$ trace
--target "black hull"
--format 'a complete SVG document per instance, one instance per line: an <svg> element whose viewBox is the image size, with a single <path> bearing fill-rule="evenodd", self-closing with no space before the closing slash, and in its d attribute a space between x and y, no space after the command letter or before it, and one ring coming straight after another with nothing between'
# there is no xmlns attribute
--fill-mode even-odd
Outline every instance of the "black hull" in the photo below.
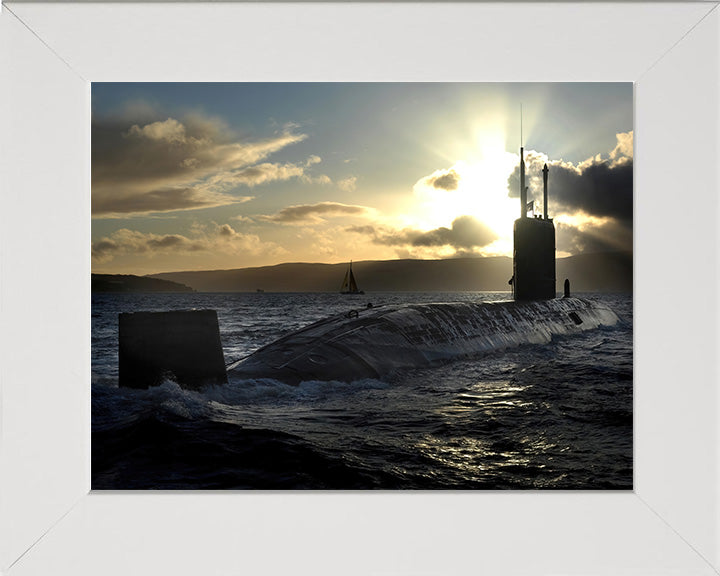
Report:
<svg viewBox="0 0 720 576"><path fill-rule="evenodd" d="M367 378L378 378L397 370L412 368L450 359L526 344L544 344L556 335L571 334L598 327L614 325L619 319L611 310L586 300L575 298L564 298L537 302L455 303L421 304L353 310L349 313L322 320L266 346L229 368L228 376L243 378L270 378L290 384L297 384L303 381L352 381Z"/></svg>

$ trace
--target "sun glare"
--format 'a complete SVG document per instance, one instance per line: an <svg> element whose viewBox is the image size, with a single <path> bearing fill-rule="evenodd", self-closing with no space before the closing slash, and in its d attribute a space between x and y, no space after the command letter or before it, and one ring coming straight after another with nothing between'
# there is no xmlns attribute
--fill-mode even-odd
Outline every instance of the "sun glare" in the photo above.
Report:
<svg viewBox="0 0 720 576"><path fill-rule="evenodd" d="M507 180L520 159L518 155L505 151L505 135L499 132L491 134L479 134L473 150L468 150L464 160L456 161L450 168L440 169L417 182L414 187L415 204L406 219L420 229L433 229L441 226L450 227L455 219L461 216L471 216L484 223L498 236L497 240L480 251L489 255L512 255L512 225L519 212L518 200L508 197Z"/></svg>
<svg viewBox="0 0 720 576"><path fill-rule="evenodd" d="M613 220L608 217L601 217L589 215L583 212L577 212L573 214L559 214L554 217L555 222L561 224L565 224L576 228L581 231L585 230L589 227L599 227L607 224Z"/></svg>

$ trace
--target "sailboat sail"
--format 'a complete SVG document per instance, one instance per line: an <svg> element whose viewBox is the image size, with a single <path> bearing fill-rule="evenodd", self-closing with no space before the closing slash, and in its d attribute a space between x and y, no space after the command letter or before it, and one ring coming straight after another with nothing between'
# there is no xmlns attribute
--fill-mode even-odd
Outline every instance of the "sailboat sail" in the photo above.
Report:
<svg viewBox="0 0 720 576"><path fill-rule="evenodd" d="M346 272L341 288L340 292L343 294L363 294L363 291L359 290L354 274L352 270L352 263L351 261L349 267Z"/></svg>
<svg viewBox="0 0 720 576"><path fill-rule="evenodd" d="M358 292L358 288L352 269L350 269L349 272L349 291L354 293Z"/></svg>

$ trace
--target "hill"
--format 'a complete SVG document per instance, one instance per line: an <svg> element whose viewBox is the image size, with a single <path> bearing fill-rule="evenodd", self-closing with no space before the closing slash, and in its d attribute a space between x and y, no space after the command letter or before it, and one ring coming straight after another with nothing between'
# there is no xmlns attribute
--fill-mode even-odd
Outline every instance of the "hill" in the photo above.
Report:
<svg viewBox="0 0 720 576"><path fill-rule="evenodd" d="M352 266L360 288L366 292L384 291L509 291L508 281L512 274L512 259L507 257L490 257L486 258L462 258L442 260L399 260L354 262ZM156 274L151 277L181 283L201 292L253 292L260 289L269 292L338 292L348 264L287 263L272 266L226 270L175 272ZM632 290L632 252L614 252L581 255L558 259L556 268L558 292L562 290L564 278L570 278L572 291L607 291L628 292Z"/></svg>
<svg viewBox="0 0 720 576"><path fill-rule="evenodd" d="M631 292L633 288L633 252L610 252L608 253L600 253L582 254L561 259L557 259L556 266L557 290L562 292L564 279L570 278L572 292Z"/></svg>
<svg viewBox="0 0 720 576"><path fill-rule="evenodd" d="M148 277L143 277L131 275L119 275L91 274L91 288L92 292L193 292L193 289L188 286L177 283L173 281Z"/></svg>

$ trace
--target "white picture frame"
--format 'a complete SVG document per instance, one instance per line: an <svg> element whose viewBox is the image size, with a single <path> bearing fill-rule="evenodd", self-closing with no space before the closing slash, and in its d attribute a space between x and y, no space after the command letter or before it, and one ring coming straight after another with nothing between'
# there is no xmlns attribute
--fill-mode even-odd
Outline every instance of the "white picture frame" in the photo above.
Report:
<svg viewBox="0 0 720 576"><path fill-rule="evenodd" d="M715 2L442 4L436 3L207 3L163 4L6 2L0 14L0 380L0 573L15 576L50 574L301 574L390 575L505 574L712 575L720 572L720 394L718 387L718 196L720 13ZM208 81L635 81L635 312L634 490L630 492L354 492L90 493L90 81Z"/></svg>

